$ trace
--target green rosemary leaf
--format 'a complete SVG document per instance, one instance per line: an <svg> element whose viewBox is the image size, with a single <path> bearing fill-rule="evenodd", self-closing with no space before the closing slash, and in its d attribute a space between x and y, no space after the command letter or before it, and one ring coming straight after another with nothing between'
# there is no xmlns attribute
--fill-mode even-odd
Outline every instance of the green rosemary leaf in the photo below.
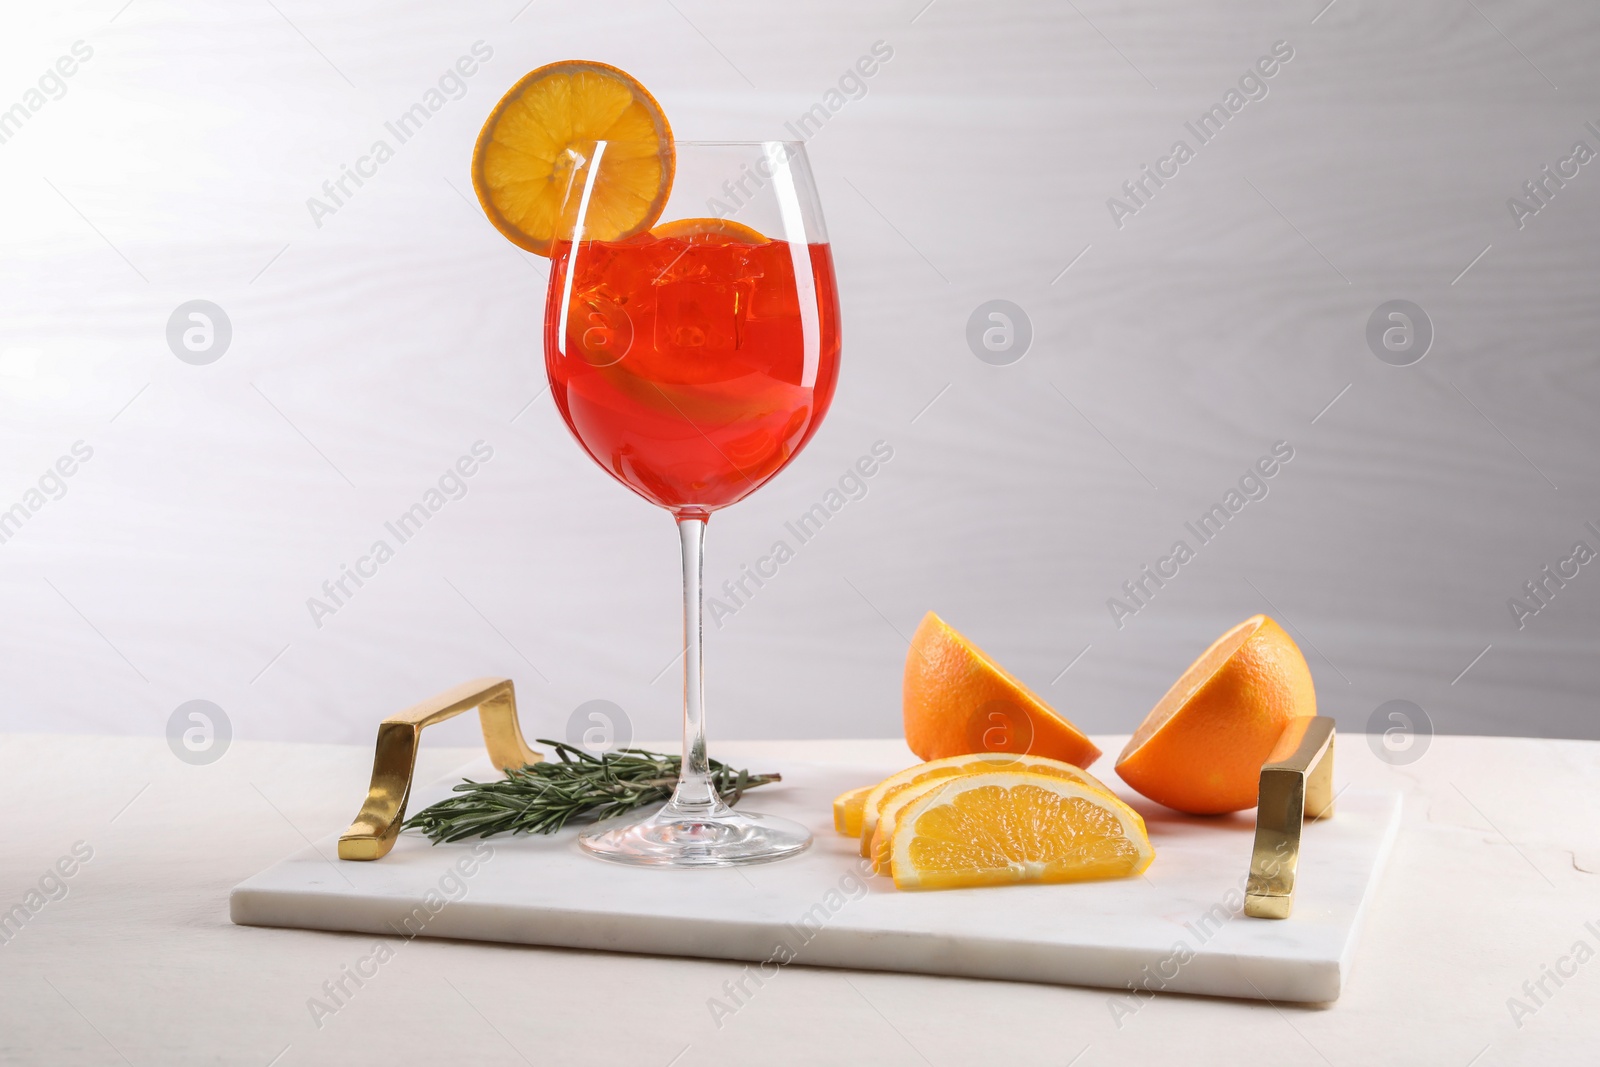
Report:
<svg viewBox="0 0 1600 1067"><path fill-rule="evenodd" d="M598 757L576 746L541 738L536 743L550 747L558 758L507 771L503 779L490 782L463 781L452 788L453 796L413 814L403 825L403 829L418 829L436 844L505 833L555 833L575 818L588 817L598 822L670 798L681 767L681 757L628 748ZM730 805L738 802L745 790L782 780L779 774L753 774L710 759L709 766L712 784Z"/></svg>

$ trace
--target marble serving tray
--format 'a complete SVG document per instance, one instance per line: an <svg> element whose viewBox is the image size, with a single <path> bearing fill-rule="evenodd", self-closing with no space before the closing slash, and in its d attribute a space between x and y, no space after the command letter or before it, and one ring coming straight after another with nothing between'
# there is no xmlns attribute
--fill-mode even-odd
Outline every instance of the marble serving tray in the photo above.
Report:
<svg viewBox="0 0 1600 1067"><path fill-rule="evenodd" d="M1339 794L1335 818L1306 825L1293 914L1288 920L1249 919L1241 911L1253 837L1253 812L1219 820L1182 817L1124 792L1147 819L1158 856L1144 877L1111 882L924 892L898 892L887 878L863 875L855 841L833 832L830 800L838 793L899 769L785 760L783 784L752 791L743 804L810 825L817 842L801 857L753 867L691 872L634 869L605 863L580 852L572 829L550 837L515 837L437 846L405 833L388 856L375 862L340 862L332 835L239 884L231 894L231 920L241 924L463 939L749 961L765 974L789 964L885 970L1124 989L1132 1011L1148 990L1302 1002L1332 1001L1339 996L1362 919L1399 826L1400 794L1351 788ZM462 776L485 780L497 774L485 758L414 794L412 810L443 797Z"/></svg>

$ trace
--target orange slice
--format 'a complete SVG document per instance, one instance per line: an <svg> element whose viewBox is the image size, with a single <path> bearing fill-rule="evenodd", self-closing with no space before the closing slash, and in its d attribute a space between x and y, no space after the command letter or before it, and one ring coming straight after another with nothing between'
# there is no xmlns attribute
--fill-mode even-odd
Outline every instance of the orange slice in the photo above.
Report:
<svg viewBox="0 0 1600 1067"><path fill-rule="evenodd" d="M617 68L598 62L573 60L550 64L532 71L515 84L491 111L478 137L472 160L472 179L479 201L491 222L512 242L533 253L549 256L555 241L570 237L585 177L597 141L606 141L601 174L593 186L584 223L584 237L615 242L648 230L661 214L673 181L675 158L671 130L660 106L638 81Z"/></svg>
<svg viewBox="0 0 1600 1067"><path fill-rule="evenodd" d="M1308 664L1292 638L1271 618L1259 614L1234 627L1212 644L1179 678L1148 715L1117 759L1116 771L1134 790L1159 803L1190 814L1216 814L1248 809L1257 803L1260 768L1272 751L1289 718L1316 715L1316 696Z"/></svg>
<svg viewBox="0 0 1600 1067"><path fill-rule="evenodd" d="M750 227L728 219L706 218L690 218L676 220L655 226L650 232L652 236L661 239L683 239L692 244L768 244L770 239Z"/></svg>
<svg viewBox="0 0 1600 1067"><path fill-rule="evenodd" d="M903 688L903 717L906 742L921 759L932 760L969 752L1030 752L1087 768L1100 754L1100 750L1072 724L933 612L927 613L913 636L906 660Z"/></svg>
<svg viewBox="0 0 1600 1067"><path fill-rule="evenodd" d="M878 873L888 873L890 845L899 815L930 789L939 788L953 777L1004 770L1040 774L1076 782L1110 796L1115 796L1102 782L1079 768L1063 762L1035 756L986 755L975 762L971 762L951 776L925 778L913 784L888 790L874 811L875 821L870 830L864 828L864 835L871 840L862 853L873 860L874 868ZM970 761L973 757L956 757Z"/></svg>
<svg viewBox="0 0 1600 1067"><path fill-rule="evenodd" d="M863 806L860 855L873 856L871 843L878 821L889 802L903 790L927 781L980 771L1003 769L1018 769L1050 766L1057 773L1080 781L1106 792L1104 784L1080 769L1063 762L1041 757L1020 756L1007 753L977 752L948 757L920 764L884 779L867 796Z"/></svg>
<svg viewBox="0 0 1600 1067"><path fill-rule="evenodd" d="M931 791L935 790L963 776L956 774L917 782L901 789L886 801L873 827L863 832L861 854L870 861L872 871L877 874L890 874L890 868L893 827L899 815L909 806ZM1000 769L1000 764L990 763L965 773L985 773Z"/></svg>
<svg viewBox="0 0 1600 1067"><path fill-rule="evenodd" d="M875 786L867 785L841 793L833 802L834 827L839 833L855 837L860 835L864 801Z"/></svg>
<svg viewBox="0 0 1600 1067"><path fill-rule="evenodd" d="M1057 777L1025 772L1001 771L958 776L929 790L901 814L890 847L890 865L897 889L943 889L1026 882L1052 883L1126 877L1144 873L1155 855L1142 819L1122 801L1081 784Z"/></svg>

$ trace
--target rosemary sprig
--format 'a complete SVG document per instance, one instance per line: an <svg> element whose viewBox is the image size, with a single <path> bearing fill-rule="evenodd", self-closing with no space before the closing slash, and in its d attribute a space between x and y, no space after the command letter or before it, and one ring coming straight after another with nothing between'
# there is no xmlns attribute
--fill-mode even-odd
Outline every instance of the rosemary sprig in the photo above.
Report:
<svg viewBox="0 0 1600 1067"><path fill-rule="evenodd" d="M560 757L506 772L506 778L492 782L464 781L452 788L457 795L418 811L405 822L402 829L420 829L435 843L506 833L554 833L575 817L592 816L597 822L670 797L678 778L682 757L629 748L597 757L578 747L541 738L537 743L551 747ZM713 786L728 804L735 804L746 790L782 780L778 773L754 775L714 760L709 761Z"/></svg>

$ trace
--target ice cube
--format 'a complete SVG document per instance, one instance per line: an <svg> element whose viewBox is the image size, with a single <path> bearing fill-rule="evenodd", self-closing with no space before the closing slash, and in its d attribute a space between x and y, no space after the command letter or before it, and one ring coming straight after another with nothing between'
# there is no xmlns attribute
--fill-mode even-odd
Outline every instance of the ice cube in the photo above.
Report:
<svg viewBox="0 0 1600 1067"><path fill-rule="evenodd" d="M614 294L607 284L601 285L575 293L569 313L568 327L571 347L586 361L597 368L615 365L626 356L634 341L634 326L623 301Z"/></svg>
<svg viewBox="0 0 1600 1067"><path fill-rule="evenodd" d="M737 350L744 340L744 323L753 289L753 280L685 280L656 285L655 345L659 351L685 354Z"/></svg>

